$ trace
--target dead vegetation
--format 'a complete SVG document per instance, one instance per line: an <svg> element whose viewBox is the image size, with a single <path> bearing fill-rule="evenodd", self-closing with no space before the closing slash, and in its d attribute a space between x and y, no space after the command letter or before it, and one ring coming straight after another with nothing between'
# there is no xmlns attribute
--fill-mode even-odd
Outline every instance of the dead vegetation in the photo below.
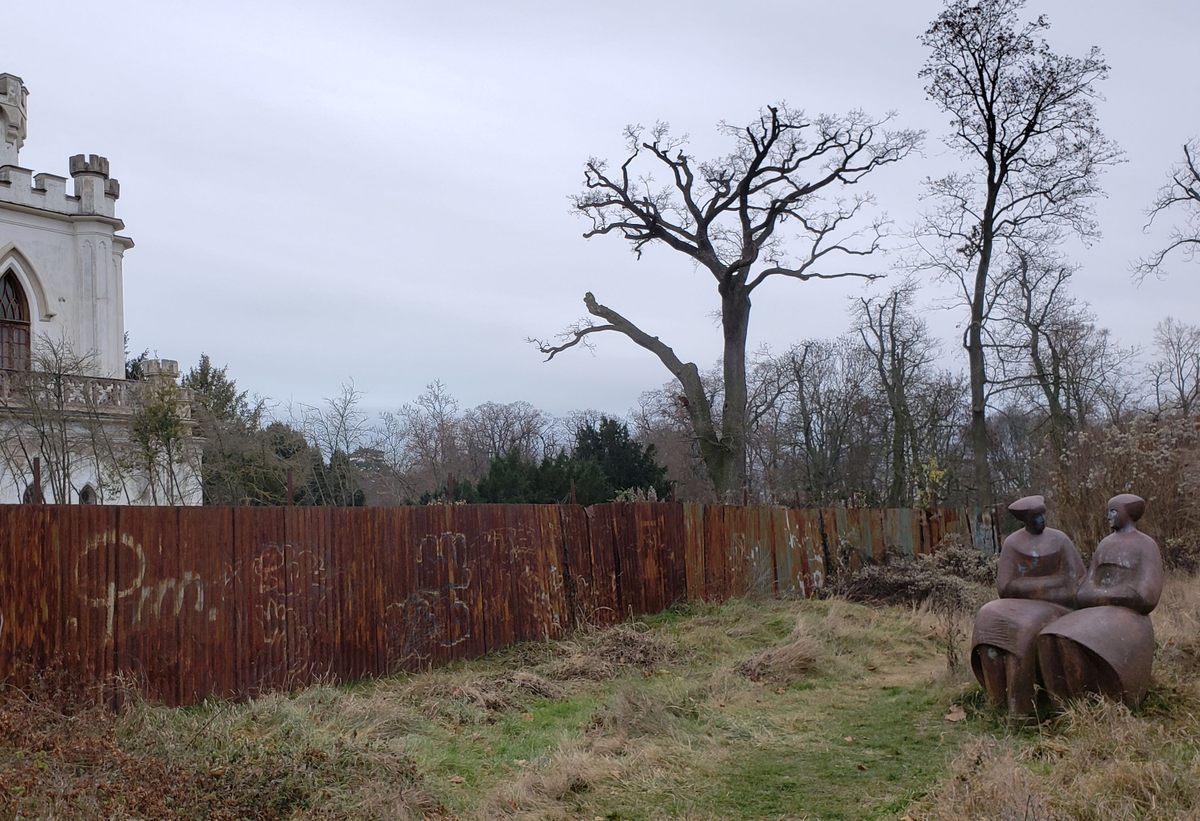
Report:
<svg viewBox="0 0 1200 821"><path fill-rule="evenodd" d="M887 604L919 605L927 602L937 609L973 610L994 595L996 559L965 544L960 537L949 537L932 553L913 557L893 552L886 554L883 562L865 564L856 572L843 571L833 585L833 594L854 601Z"/></svg>
<svg viewBox="0 0 1200 821"><path fill-rule="evenodd" d="M0 710L0 816L185 818L624 817L776 817L797 815L797 806L825 818L844 805L868 815L931 782L953 748L941 720L950 694L928 685L938 663L927 622L918 611L873 609L838 601L732 601L721 605L695 604L612 629L583 631L558 642L525 645L473 662L346 687L315 686L293 695L270 695L242 704L216 702L176 711L130 700L119 713L47 702L10 691ZM885 671L893 685L882 692L867 674Z"/></svg>
<svg viewBox="0 0 1200 821"><path fill-rule="evenodd" d="M1153 683L1145 703L1137 710L1101 700L1074 703L1040 726L1018 733L1005 732L1000 718L984 705L976 690L968 699L974 719L986 733L964 750L952 765L952 774L933 794L910 811L912 817L955 821L980 818L1080 819L1189 818L1200 816L1200 751L1195 742L1200 730L1200 579L1171 577L1154 617L1157 645Z"/></svg>
<svg viewBox="0 0 1200 821"><path fill-rule="evenodd" d="M768 648L756 654L738 666L738 672L753 681L765 681L778 684L791 684L801 679L812 671L817 664L823 652L822 643L805 620L800 620L785 642L778 646Z"/></svg>
<svg viewBox="0 0 1200 821"><path fill-rule="evenodd" d="M557 681L585 680L598 681L609 680L628 670L651 670L657 665L667 662L672 656L672 648L645 628L644 624L628 623L605 629L591 629L561 643L564 651L560 657L542 668L544 676Z"/></svg>
<svg viewBox="0 0 1200 821"><path fill-rule="evenodd" d="M68 697L47 680L38 691L9 691L0 704L0 816L178 818L400 818L757 817L1066 818L1195 817L1200 811L1200 719L1200 583L1172 580L1154 617L1159 647L1153 691L1138 711L1100 702L1076 704L1033 729L1015 730L986 705L968 672L947 672L938 610L931 604L892 606L845 601L738 601L683 606L636 624L581 632L559 642L524 645L479 661L347 687L319 686L294 694L173 711L132 700L117 714Z"/></svg>

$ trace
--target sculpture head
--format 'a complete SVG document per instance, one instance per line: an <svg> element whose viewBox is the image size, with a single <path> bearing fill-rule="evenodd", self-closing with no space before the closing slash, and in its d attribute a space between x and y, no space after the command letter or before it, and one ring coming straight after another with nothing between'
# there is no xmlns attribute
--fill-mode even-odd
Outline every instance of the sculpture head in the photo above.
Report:
<svg viewBox="0 0 1200 821"><path fill-rule="evenodd" d="M1033 495L1016 500L1008 506L1009 512L1016 518L1024 523L1027 530L1035 535L1041 534L1045 528L1045 515L1046 509L1044 497L1040 495Z"/></svg>
<svg viewBox="0 0 1200 821"><path fill-rule="evenodd" d="M1115 496L1108 501L1106 511L1106 518L1112 530L1121 530L1138 521L1144 513L1146 505L1144 499L1133 494L1126 493Z"/></svg>

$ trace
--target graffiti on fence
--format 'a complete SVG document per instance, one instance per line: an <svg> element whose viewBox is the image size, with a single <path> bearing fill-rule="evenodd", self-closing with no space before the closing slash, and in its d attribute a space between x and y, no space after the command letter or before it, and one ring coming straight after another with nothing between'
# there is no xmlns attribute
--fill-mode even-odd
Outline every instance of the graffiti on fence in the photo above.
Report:
<svg viewBox="0 0 1200 821"><path fill-rule="evenodd" d="M325 610L330 580L322 550L292 544L268 542L258 547L249 563L251 585L256 595L252 615L266 645L272 645L287 640L289 621L292 621L296 640L304 644L313 638L311 629L295 617L295 600L303 601L305 609ZM244 563L240 561L226 567L223 582L227 588L240 577Z"/></svg>
<svg viewBox="0 0 1200 821"><path fill-rule="evenodd" d="M385 607L387 654L389 666L393 669L424 665L429 659L431 647L452 648L472 638L472 613L464 595L470 590L475 567L467 558L468 536L455 530L424 535L417 546L415 561L418 566L423 565L428 557L435 557L441 566L452 570L454 578L434 587L420 589L401 600L388 603ZM446 619L439 618L439 612L444 607ZM477 542L490 534L484 534Z"/></svg>
<svg viewBox="0 0 1200 821"><path fill-rule="evenodd" d="M108 529L94 535L86 541L77 555L73 570L74 589L85 605L104 612L106 644L112 641L117 610L126 599L132 602L131 627L135 628L144 622L165 617L179 617L184 609L189 589L193 594L193 610L198 613L205 613L205 583L198 573L188 570L175 577L162 578L150 584L146 584L147 558L143 546L129 533ZM106 567L131 567L132 571L122 583L106 574L98 575L85 572L90 562ZM216 620L217 608L209 608L208 621ZM72 618L67 621L71 629L78 628L78 619Z"/></svg>

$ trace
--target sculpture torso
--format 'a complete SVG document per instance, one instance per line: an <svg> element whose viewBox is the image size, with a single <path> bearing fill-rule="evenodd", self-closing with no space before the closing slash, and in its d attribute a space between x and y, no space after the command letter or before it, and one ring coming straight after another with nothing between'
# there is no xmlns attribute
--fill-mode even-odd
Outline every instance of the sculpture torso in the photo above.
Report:
<svg viewBox="0 0 1200 821"><path fill-rule="evenodd" d="M1111 534L1101 541L1093 557L1087 577L1077 592L1079 607L1114 606L1124 607L1146 614L1155 608L1161 595L1163 584L1163 570L1161 556L1153 539L1133 528Z"/></svg>
<svg viewBox="0 0 1200 821"><path fill-rule="evenodd" d="M1004 541L999 561L997 580L998 593L1003 598L1019 598L1044 600L1070 607L1074 607L1076 586L1085 569L1077 550L1064 532L1047 527L1039 535L1023 529L1009 535Z"/></svg>

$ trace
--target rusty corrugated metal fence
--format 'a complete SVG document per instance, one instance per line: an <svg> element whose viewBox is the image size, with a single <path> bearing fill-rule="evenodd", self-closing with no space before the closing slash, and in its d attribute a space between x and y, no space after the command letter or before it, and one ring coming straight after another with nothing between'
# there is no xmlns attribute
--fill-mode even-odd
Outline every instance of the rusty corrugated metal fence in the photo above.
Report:
<svg viewBox="0 0 1200 821"><path fill-rule="evenodd" d="M557 637L574 626L654 612L682 599L720 600L735 595L808 595L823 583L827 562L847 547L879 557L889 545L910 553L928 552L950 531L970 537L971 517L966 510L804 510L663 503L629 503L592 506L490 505L389 508L203 508L0 505L0 676L18 679L32 670L59 664L82 682L104 683L117 674L134 677L148 697L173 705L192 704L209 695L242 697L330 678L343 681L470 658L522 641Z"/></svg>

